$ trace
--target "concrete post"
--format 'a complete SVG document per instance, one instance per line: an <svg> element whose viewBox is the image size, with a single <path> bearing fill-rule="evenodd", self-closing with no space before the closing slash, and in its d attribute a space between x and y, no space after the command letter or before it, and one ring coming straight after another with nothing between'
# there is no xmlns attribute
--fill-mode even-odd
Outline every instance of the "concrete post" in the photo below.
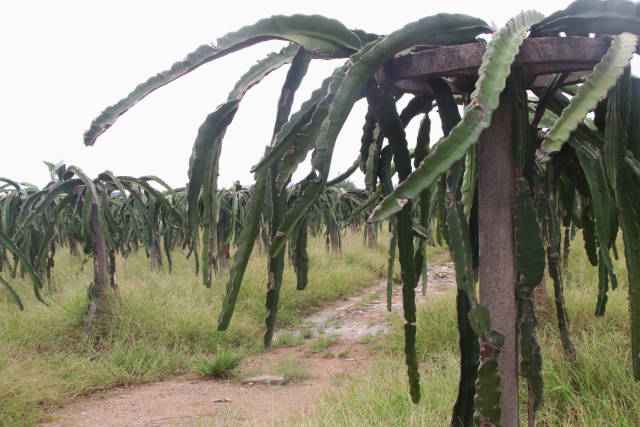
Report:
<svg viewBox="0 0 640 427"><path fill-rule="evenodd" d="M518 411L518 399L517 308L515 292L516 284L514 234L514 182L515 174L511 146L511 107L508 97L503 94L500 100L500 106L494 113L491 126L482 134L477 151L479 228L479 289L480 303L488 307L491 313L492 329L504 335L505 341L498 359L499 371L501 378L501 424L505 427L517 426L519 422Z"/></svg>
<svg viewBox="0 0 640 427"><path fill-rule="evenodd" d="M96 204L92 204L91 209L91 222L93 238L94 254L94 280L90 288L90 301L86 317L85 325L88 333L90 332L95 319L101 323L104 319L107 309L109 286L109 279L106 242L103 234L98 222L98 208Z"/></svg>

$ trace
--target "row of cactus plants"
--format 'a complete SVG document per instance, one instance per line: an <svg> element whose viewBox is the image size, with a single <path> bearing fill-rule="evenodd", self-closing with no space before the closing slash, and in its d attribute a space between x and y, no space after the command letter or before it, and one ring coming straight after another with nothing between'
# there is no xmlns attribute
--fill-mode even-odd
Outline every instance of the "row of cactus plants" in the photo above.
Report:
<svg viewBox="0 0 640 427"><path fill-rule="evenodd" d="M182 232L184 246L197 251L203 229L202 270L209 273L221 241L217 234L221 201L217 181L222 142L246 92L277 68L291 64L279 98L273 134L267 137L264 157L252 169L256 177L243 212L244 221L231 267L217 329L225 330L231 320L245 270L262 227L269 249L264 345L270 346L278 304L286 244L296 267L299 288L304 288L308 266L304 248L313 208L319 204L328 185L334 147L339 134L355 102L364 98L369 105L361 142L360 156L353 169L360 167L366 175L367 199L360 205L365 209L379 204L369 218L370 223L389 218L393 235L390 253L398 251L403 285L403 309L405 320L405 351L412 401L421 399L415 346L416 324L415 288L426 267L424 240L430 238L429 224L436 224L433 235L447 242L455 265L458 294L456 305L461 352L461 374L458 398L453 410L452 425L499 425L502 420L499 367L496 361L504 338L492 328L489 310L479 303L476 286L479 261L478 247L477 164L473 149L483 131L488 128L506 87L513 110L513 162L515 169L515 252L517 278L513 292L519 303L521 371L528 384L534 412L542 401L541 353L535 334L536 316L531 296L547 268L553 280L558 321L565 350L571 358L575 353L570 341L560 266L561 224L582 228L589 259L601 269L596 315L604 313L608 285L617 286L610 255L618 229L622 229L629 282L633 375L640 380L640 193L639 79L632 77L628 67L640 34L640 10L636 4L622 0L580 0L546 18L537 12L522 12L493 35L487 44L474 90L461 96L452 94L444 80L432 79L433 96L416 95L403 111L396 110L399 94L383 86L378 71L390 61L422 45L438 46L477 42L480 35L494 32L483 20L460 14L439 14L421 19L385 36L347 28L339 22L319 16L273 16L219 38L216 44L200 46L183 60L136 87L130 94L103 112L85 134L85 144L90 145L132 106L155 90L209 62L259 42L272 39L288 41L290 45L260 61L241 77L226 101L207 117L199 129L191 157ZM527 91L514 60L525 37L590 36L612 38L609 50L585 82L577 87L563 85L566 75L557 75L534 98ZM292 115L293 97L313 59L344 58L343 62ZM295 186L295 198L287 190L292 174L311 151L311 173ZM82 231L90 230L91 207L100 203L99 191L80 178L94 202L83 202ZM429 113L437 105L445 136L431 145ZM423 117L414 150L410 150L404 129L417 116ZM100 229L105 219L97 215L96 222ZM396 173L400 184L394 188L392 178ZM465 104L462 118L456 105ZM594 110L593 121L586 116Z"/></svg>

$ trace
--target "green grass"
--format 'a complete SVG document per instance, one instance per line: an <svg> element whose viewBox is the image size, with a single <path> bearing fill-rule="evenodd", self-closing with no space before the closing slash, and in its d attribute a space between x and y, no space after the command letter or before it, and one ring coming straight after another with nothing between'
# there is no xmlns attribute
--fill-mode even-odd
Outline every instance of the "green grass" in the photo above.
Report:
<svg viewBox="0 0 640 427"><path fill-rule="evenodd" d="M210 359L219 351L230 348L249 356L262 351L265 309L266 256L256 249L249 265L230 327L225 333L215 330L228 273L221 273L215 278L211 289L203 288L200 277L195 277L193 261L176 252L172 274L162 271L152 272L143 251L124 260L118 259L117 275L121 300L114 304L107 335L98 341L87 342L83 330L84 313L87 306L87 287L92 279L92 266L90 261L81 268L82 260L68 256L64 247L56 257L56 290L44 292L50 308L36 302L28 281L11 281L25 303L25 311L19 311L6 292L0 292L0 425L33 424L50 413L54 407L76 396L115 386L142 383L180 375L197 375L196 367L203 359ZM352 296L385 275L388 236L380 237L377 249L363 249L361 234L343 237L343 257L326 254L323 237L309 240L310 263L309 284L305 291L295 291L295 275L289 264L285 270L276 328L298 328L304 316L331 301Z"/></svg>
<svg viewBox="0 0 640 427"><path fill-rule="evenodd" d="M302 334L288 331L282 333L278 335L275 341L275 346L290 346L292 347L297 346L302 343L303 339Z"/></svg>
<svg viewBox="0 0 640 427"><path fill-rule="evenodd" d="M329 335L321 336L309 344L309 350L313 353L326 353L332 345L336 343L339 340L340 336L339 334L331 334Z"/></svg>
<svg viewBox="0 0 640 427"><path fill-rule="evenodd" d="M233 372L240 364L243 358L243 356L231 350L223 349L215 354L212 360L203 359L197 366L197 369L205 376L209 378L228 378L232 376Z"/></svg>
<svg viewBox="0 0 640 427"><path fill-rule="evenodd" d="M577 353L577 361L572 364L565 357L558 336L552 295L553 289L552 282L547 278L547 289L550 294L547 309L539 314L538 336L543 350L543 373L545 380L545 399L537 416L538 425L565 426L623 426L640 425L640 384L633 381L630 353L630 339L626 273L623 259L617 262L617 273L620 285L616 291L610 291L606 315L599 318L594 317L598 283L597 268L589 266L578 234L572 248L568 269L565 273L565 297L568 309L572 337ZM452 290L444 295L436 296L419 308L417 346L420 368L422 399L418 405L412 404L409 397L403 350L402 320L399 311L394 312L392 332L376 341L379 358L363 370L338 377L335 381L336 387L327 393L316 416L300 424L312 426L377 426L400 425L405 426L448 425L458 386L458 356L457 329L455 321L455 296ZM525 387L523 382L521 389L521 423L526 426Z"/></svg>
<svg viewBox="0 0 640 427"><path fill-rule="evenodd" d="M288 381L302 381L306 380L310 378L310 374L307 369L301 366L299 360L294 358L286 359L279 360L275 369L276 374L280 375Z"/></svg>

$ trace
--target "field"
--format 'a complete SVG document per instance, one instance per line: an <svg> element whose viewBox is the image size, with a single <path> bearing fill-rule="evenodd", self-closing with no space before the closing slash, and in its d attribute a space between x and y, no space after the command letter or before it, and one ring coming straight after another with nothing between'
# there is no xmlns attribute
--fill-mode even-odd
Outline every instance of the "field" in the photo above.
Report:
<svg viewBox="0 0 640 427"><path fill-rule="evenodd" d="M83 314L86 306L86 284L90 281L90 269L63 250L56 258L56 289L48 293L49 309L26 296L26 311L20 312L7 300L3 300L0 321L0 425L30 425L46 420L52 409L79 396L114 387L182 377L205 377L213 362L228 363L217 355L234 354L246 359L262 352L264 253L252 258L236 314L227 333L216 332L215 326L225 274L218 275L211 290L206 290L195 275L193 262L176 253L173 273L149 271L148 260L140 253L118 263L119 300L110 321L110 335L97 342L88 342L82 331ZM538 333L544 353L545 401L537 417L540 425L640 425L640 386L630 378L630 353L625 271L616 262L621 288L611 293L605 317L593 319L598 270L587 265L579 234L574 242L565 276L571 331L578 356L574 364L565 358L557 332L552 297L540 308ZM310 425L447 425L458 382L458 355L454 288L450 288L428 297L418 307L418 354L423 398L418 405L411 404L406 387L406 369L402 355L404 342L400 310L391 314L391 331L380 339L365 340L367 361L357 369L332 375L311 416L292 418L291 424ZM385 275L387 234L380 237L377 248L363 250L361 234L347 234L344 239L342 256L325 254L324 239L313 238L310 245L311 266L309 288L302 294L291 287L295 280L291 267L287 267L278 324L289 331L276 338L276 346L304 349L303 357L278 361L276 370L299 382L311 377L303 358L327 354L337 335L305 344L300 322L303 317L334 301L355 295ZM526 386L523 381L521 389L521 420L526 423ZM447 257L437 247L430 253L439 263ZM547 277L548 291L553 290Z"/></svg>
<svg viewBox="0 0 640 427"><path fill-rule="evenodd" d="M119 260L117 274L120 298L111 318L109 335L98 342L87 342L83 329L84 314L87 306L87 288L93 273L91 261L83 265L81 259L69 256L67 250L60 250L56 258L56 289L46 295L49 309L30 296L30 285L26 282L16 284L25 302L25 312L20 312L4 292L0 296L0 425L34 424L54 406L77 396L120 385L143 383L198 372L198 365L223 349L230 348L244 356L261 353L264 311L264 279L266 275L266 257L256 249L256 255L251 259L236 311L229 330L223 333L216 330L216 323L227 275L226 271L215 278L212 289L206 289L195 275L194 261L176 253L172 274L165 271L151 272L148 259L141 253ZM287 264L278 317L278 328L295 326L303 316L334 300L353 295L386 274L386 248L388 237L381 237L377 248L363 250L361 234L351 234L344 237L342 255L326 255L324 238L309 239L310 271L308 288L302 292L295 290L295 277L291 267Z"/></svg>

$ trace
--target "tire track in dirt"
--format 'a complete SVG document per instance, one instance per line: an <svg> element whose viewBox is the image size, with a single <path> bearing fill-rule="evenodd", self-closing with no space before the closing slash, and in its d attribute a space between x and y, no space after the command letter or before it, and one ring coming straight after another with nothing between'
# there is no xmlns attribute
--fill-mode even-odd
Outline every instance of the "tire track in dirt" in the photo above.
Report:
<svg viewBox="0 0 640 427"><path fill-rule="evenodd" d="M334 303L306 318L307 329L313 333L313 338L295 347L279 346L259 355L246 359L241 366L239 379L254 373L270 373L275 371L278 361L295 359L301 368L308 373L308 379L301 381L289 381L283 385L244 384L237 380L207 380L195 376L129 387L116 388L76 399L53 413L45 423L47 427L60 426L189 426L197 425L246 426L280 424L286 420L299 420L312 414L323 393L332 387L332 378L346 372L353 372L373 359L369 337L388 332L390 326L386 319L386 283L379 283L368 288L358 296ZM423 298L419 285L416 295L419 304L432 295L446 292L446 288L455 286L455 275L451 263L440 265L429 265L427 297ZM340 335L329 348L311 350L313 339ZM394 285L392 297L392 310L401 310L401 285ZM274 340L283 333L300 334L301 330L279 331Z"/></svg>

